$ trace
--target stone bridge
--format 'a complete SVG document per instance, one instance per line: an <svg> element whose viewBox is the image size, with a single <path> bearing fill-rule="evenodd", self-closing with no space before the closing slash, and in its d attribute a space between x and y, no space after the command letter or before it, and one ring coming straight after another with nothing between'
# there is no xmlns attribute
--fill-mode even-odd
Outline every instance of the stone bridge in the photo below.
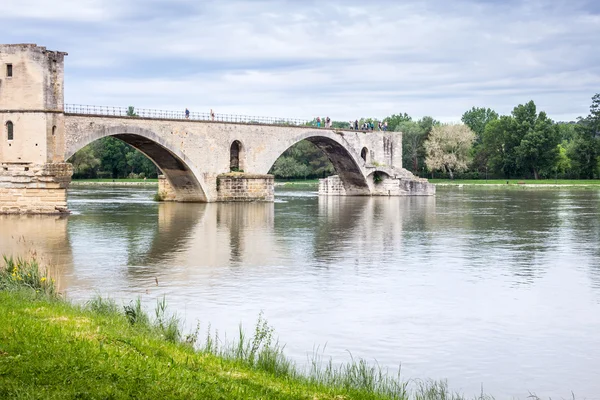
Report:
<svg viewBox="0 0 600 400"><path fill-rule="evenodd" d="M273 177L267 173L285 150L302 140L310 141L325 153L335 168L337 175L321 180L318 193L327 195L432 195L436 189L425 180L417 178L402 168L402 135L398 132L348 131L314 127L277 120L262 123L237 117L221 122L213 115L201 120L185 119L182 113L157 112L131 116L106 108L85 109L64 105L63 84L64 53L50 51L35 45L0 45L0 121L3 132L0 147L0 213L46 213L66 211L66 192L72 172L68 159L79 150L101 137L112 136L125 142L148 156L162 172L163 178L159 180L159 192L164 200L191 202L273 200Z"/></svg>

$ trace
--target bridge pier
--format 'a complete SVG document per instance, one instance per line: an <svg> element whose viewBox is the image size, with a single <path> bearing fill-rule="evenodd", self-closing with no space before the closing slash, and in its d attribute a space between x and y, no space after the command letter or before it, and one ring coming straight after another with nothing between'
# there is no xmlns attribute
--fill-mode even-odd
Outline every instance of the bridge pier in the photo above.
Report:
<svg viewBox="0 0 600 400"><path fill-rule="evenodd" d="M0 214L58 214L67 213L67 188L71 180L72 170L72 165L67 163L49 163L45 164L19 163L0 163Z"/></svg>

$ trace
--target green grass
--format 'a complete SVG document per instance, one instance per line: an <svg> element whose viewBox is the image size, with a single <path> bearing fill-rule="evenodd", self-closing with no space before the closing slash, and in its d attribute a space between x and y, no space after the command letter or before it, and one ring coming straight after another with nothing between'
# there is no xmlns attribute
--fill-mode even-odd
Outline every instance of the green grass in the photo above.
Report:
<svg viewBox="0 0 600 400"><path fill-rule="evenodd" d="M318 179L313 179L315 180L278 180L276 181L276 185L280 186L289 187L312 186L316 186L320 183Z"/></svg>
<svg viewBox="0 0 600 400"><path fill-rule="evenodd" d="M574 180L560 179L556 180L552 179L538 180L516 179L491 179L486 181L485 179L475 180L466 180L434 179L429 179L429 182L436 184L447 184L456 185L460 184L467 185L508 185L520 185L526 184L529 185L600 185L600 180Z"/></svg>
<svg viewBox="0 0 600 400"><path fill-rule="evenodd" d="M101 182L99 183L114 182L120 183L123 182L133 182L137 183L141 182L152 183L157 183L159 179L132 179L124 178L122 179L73 179L72 182L77 182L94 183Z"/></svg>
<svg viewBox="0 0 600 400"><path fill-rule="evenodd" d="M4 267L0 266L0 398L21 399L130 399L302 399L311 400L374 399L457 400L464 398L450 391L445 382L429 381L404 382L359 358L339 367L325 361L316 353L308 370L299 370L283 353L283 347L273 338L273 331L261 315L251 336L247 336L241 328L235 341L227 344L208 328L206 336L200 337L200 327L188 335L182 335L178 316L167 314L165 298L157 302L153 318L144 311L139 299L122 306L111 300L96 297L84 305L71 304L56 293L53 281L32 261L6 259ZM481 400L492 398L483 394L472 398Z"/></svg>

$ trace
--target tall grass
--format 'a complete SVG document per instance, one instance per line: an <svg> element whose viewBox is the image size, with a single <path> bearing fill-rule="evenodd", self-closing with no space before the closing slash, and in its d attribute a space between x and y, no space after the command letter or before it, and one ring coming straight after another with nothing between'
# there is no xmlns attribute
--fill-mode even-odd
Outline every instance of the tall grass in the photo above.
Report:
<svg viewBox="0 0 600 400"><path fill-rule="evenodd" d="M3 256L4 266L0 267L0 290L18 290L27 289L52 297L58 296L55 283L55 279L50 277L46 269L42 269L36 259L33 258L28 260L17 258Z"/></svg>

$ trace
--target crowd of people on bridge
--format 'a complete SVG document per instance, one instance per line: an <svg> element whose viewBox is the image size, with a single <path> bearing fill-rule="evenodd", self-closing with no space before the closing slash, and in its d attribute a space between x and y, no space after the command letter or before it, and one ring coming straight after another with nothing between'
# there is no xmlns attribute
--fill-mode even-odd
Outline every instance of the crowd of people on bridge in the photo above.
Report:
<svg viewBox="0 0 600 400"><path fill-rule="evenodd" d="M375 125L373 121L364 121L359 127L359 120L349 121L349 126L351 130L374 131L375 129ZM322 122L324 121L324 128L332 128L332 123L331 118L327 117L323 120L319 117L316 117L314 121L316 122L316 126L320 128L322 126ZM387 131L388 127L388 123L379 121L377 125L379 131Z"/></svg>

